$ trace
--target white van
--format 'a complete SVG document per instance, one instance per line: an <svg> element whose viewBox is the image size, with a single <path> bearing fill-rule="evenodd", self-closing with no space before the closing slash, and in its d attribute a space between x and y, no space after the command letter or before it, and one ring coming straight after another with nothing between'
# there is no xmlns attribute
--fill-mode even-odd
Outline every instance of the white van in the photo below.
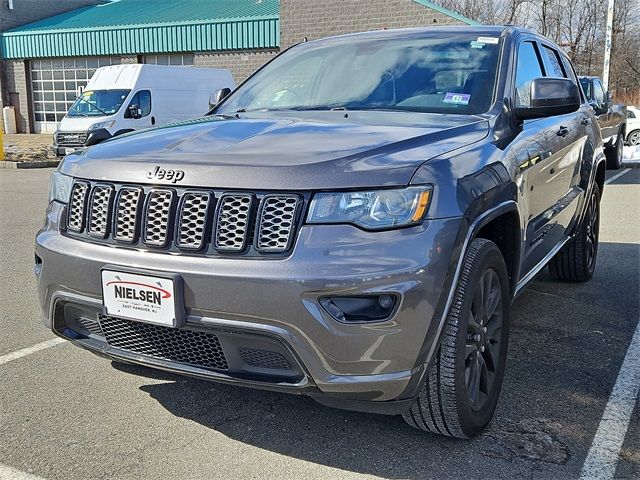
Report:
<svg viewBox="0 0 640 480"><path fill-rule="evenodd" d="M235 85L230 70L220 69L164 66L137 64L107 66L97 69L85 88L63 118L54 135L54 150L59 157L83 147L93 145L114 136L132 131L200 117L208 111L210 97L213 91L225 88L233 89Z"/></svg>

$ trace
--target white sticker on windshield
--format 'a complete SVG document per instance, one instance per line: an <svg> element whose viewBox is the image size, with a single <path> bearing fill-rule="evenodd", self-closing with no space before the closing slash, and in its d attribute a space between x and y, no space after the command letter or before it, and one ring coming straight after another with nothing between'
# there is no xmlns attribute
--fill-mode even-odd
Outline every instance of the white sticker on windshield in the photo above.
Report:
<svg viewBox="0 0 640 480"><path fill-rule="evenodd" d="M477 42L479 42L487 44L498 44L499 42L499 38L493 37L478 37L477 40Z"/></svg>
<svg viewBox="0 0 640 480"><path fill-rule="evenodd" d="M445 103L455 104L462 105L468 105L471 95L462 93L446 93L445 97L443 101Z"/></svg>

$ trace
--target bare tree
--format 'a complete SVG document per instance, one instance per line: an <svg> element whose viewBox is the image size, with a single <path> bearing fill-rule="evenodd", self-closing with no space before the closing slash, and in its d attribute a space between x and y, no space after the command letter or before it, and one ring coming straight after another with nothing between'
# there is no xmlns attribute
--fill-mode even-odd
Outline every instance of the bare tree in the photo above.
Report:
<svg viewBox="0 0 640 480"><path fill-rule="evenodd" d="M607 3L600 0L439 0L441 5L484 24L510 24L528 27L546 36L565 49L580 75L601 75L603 65ZM609 83L617 101L636 104L640 104L640 2L636 0L616 0L614 15L610 78Z"/></svg>

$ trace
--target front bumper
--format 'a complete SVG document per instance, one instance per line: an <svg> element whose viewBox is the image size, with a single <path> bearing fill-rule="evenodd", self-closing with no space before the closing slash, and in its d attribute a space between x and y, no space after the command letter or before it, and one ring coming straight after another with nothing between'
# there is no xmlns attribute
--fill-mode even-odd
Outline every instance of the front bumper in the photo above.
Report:
<svg viewBox="0 0 640 480"><path fill-rule="evenodd" d="M432 220L419 227L385 232L365 232L350 226L302 226L291 256L284 259L223 258L181 254L177 255L95 244L67 237L60 232L60 221L65 208L54 201L48 208L45 226L36 237L36 268L39 298L44 314L44 323L57 334L103 356L221 382L311 395L323 404L392 414L406 409L418 391L427 358L422 358L436 340L426 334L440 318L435 316L448 278L461 218ZM183 279L187 329L260 337L280 344L283 355L290 357L300 373L289 377L261 372L251 376L241 369L222 372L200 369L115 348L96 336L81 337L73 333L69 311L80 309L93 318L102 313L100 271L106 265L164 273L178 273ZM354 294L393 293L399 297L401 303L391 319L376 323L347 324L338 322L319 306L318 297L330 295Z"/></svg>

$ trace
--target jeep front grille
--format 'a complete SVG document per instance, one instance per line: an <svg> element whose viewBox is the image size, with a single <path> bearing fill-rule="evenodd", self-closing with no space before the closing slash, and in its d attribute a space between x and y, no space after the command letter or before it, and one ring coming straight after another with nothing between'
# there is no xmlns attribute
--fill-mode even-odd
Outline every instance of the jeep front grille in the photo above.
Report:
<svg viewBox="0 0 640 480"><path fill-rule="evenodd" d="M171 212L171 208L173 197L173 191L169 190L152 190L147 197L147 203L144 218L144 223L143 242L148 245L155 246L166 246L170 234L169 229L169 223Z"/></svg>
<svg viewBox="0 0 640 480"><path fill-rule="evenodd" d="M219 200L219 208L216 225L216 232L214 245L218 250L239 251L245 249L248 232L249 218L253 201L252 195L232 195L226 194Z"/></svg>
<svg viewBox="0 0 640 480"><path fill-rule="evenodd" d="M256 244L257 248L262 251L283 251L289 248L292 237L291 233L295 223L297 209L300 204L299 197L288 195L268 195L263 199L260 211Z"/></svg>
<svg viewBox="0 0 640 480"><path fill-rule="evenodd" d="M142 189L137 187L124 187L119 190L116 202L114 224L114 238L119 241L132 242L136 239L138 230L137 225L139 205L142 195Z"/></svg>
<svg viewBox="0 0 640 480"><path fill-rule="evenodd" d="M205 241L207 222L207 214L210 202L211 196L208 192L189 192L183 195L179 211L177 242L179 247L189 249L199 250L203 245Z"/></svg>
<svg viewBox="0 0 640 480"><path fill-rule="evenodd" d="M268 255L288 252L292 247L304 201L303 195L283 193L235 192L111 184L76 181L73 185L67 220L67 230L71 235L89 238L93 241L113 242L137 247L174 252L199 252L212 255Z"/></svg>
<svg viewBox="0 0 640 480"><path fill-rule="evenodd" d="M89 184L85 182L78 182L73 185L69 206L67 226L68 230L75 232L82 232L84 228L84 223L87 194L89 190Z"/></svg>
<svg viewBox="0 0 640 480"><path fill-rule="evenodd" d="M108 185L96 185L91 192L88 223L88 229L89 235L99 238L105 238L109 230L109 219L112 199L114 190L112 186Z"/></svg>

